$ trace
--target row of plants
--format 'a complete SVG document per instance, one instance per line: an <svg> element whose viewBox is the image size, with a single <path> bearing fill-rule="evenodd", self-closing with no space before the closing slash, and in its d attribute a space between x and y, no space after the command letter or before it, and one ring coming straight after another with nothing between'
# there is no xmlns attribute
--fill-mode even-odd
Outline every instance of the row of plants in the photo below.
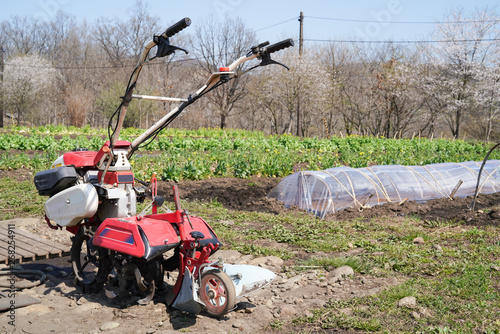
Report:
<svg viewBox="0 0 500 334"><path fill-rule="evenodd" d="M87 125L81 127L58 125L48 125L44 126L33 127L17 126L6 127L3 131L4 133L25 134L31 135L35 134L44 135L78 135L101 136L107 136L108 134L107 128L94 128ZM250 131L239 129L202 128L191 130L172 128L168 128L162 131L162 136L189 137L205 137L218 138L222 137L235 138L256 138L265 137L262 131ZM121 132L122 135L127 136L139 136L146 130L135 128L124 128Z"/></svg>
<svg viewBox="0 0 500 334"><path fill-rule="evenodd" d="M239 138L229 137L215 137L211 135L201 137L171 136L163 135L135 153L131 161L138 176L146 178L154 171L158 172L163 180L200 179L225 176L244 178L256 175L272 177L283 177L301 169L318 170L336 167L344 165L356 168L374 165L422 165L446 162L479 161L483 159L489 149L489 145L459 140L454 141L442 139L432 140L421 138L396 140L378 137L334 137L330 139L300 138L289 135ZM86 148L93 151L99 150L105 140L100 136L26 134L11 132L0 134L0 152L0 169L30 168L35 170L46 169L58 155L76 148ZM489 159L500 159L500 152L494 151ZM123 135L121 139L132 141L134 136ZM221 130L210 130L217 133ZM18 154L13 154L14 149Z"/></svg>

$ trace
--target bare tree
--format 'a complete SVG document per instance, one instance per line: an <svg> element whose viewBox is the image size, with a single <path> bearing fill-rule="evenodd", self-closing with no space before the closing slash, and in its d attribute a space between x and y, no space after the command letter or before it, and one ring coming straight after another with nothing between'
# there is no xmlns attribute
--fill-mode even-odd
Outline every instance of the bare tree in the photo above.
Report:
<svg viewBox="0 0 500 334"><path fill-rule="evenodd" d="M252 45L256 44L254 33L246 29L241 19L232 19L228 17L222 22L215 20L213 16L201 22L196 30L191 44L196 53L199 66L202 72L206 74L210 74L219 70L219 67L228 65L233 61L247 53ZM218 115L220 128L224 129L227 125L228 118L237 109L238 103L247 95L246 86L248 82L248 77L236 77L235 79L213 91L208 95L209 101L214 107ZM245 64L236 70L238 72L244 70L248 65Z"/></svg>
<svg viewBox="0 0 500 334"><path fill-rule="evenodd" d="M301 102L302 122L302 130L304 135L311 133L320 134L323 126L322 112L325 108L328 82L328 75L321 63L317 61L319 55L311 50L301 56L294 50L290 49L282 52L280 60L290 67L289 71L279 66L274 65L263 70L261 75L257 77L259 85L255 85L252 94L259 103L259 107L264 111L267 121L270 125L270 132L276 134L290 133L297 127L297 101L299 97Z"/></svg>
<svg viewBox="0 0 500 334"><path fill-rule="evenodd" d="M117 64L124 65L126 60L130 57L135 61L144 47L145 43L150 40L153 32L159 33L160 29L158 25L159 18L149 15L147 3L141 0L137 0L132 7L128 11L128 17L125 21L115 17L112 21L104 17L97 20L95 31L95 37L99 45L106 54L112 63Z"/></svg>

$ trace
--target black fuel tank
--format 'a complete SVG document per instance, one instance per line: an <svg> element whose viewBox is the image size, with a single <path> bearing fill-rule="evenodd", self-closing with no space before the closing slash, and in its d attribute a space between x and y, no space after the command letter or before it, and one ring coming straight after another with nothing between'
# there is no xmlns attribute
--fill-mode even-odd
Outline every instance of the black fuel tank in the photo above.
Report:
<svg viewBox="0 0 500 334"><path fill-rule="evenodd" d="M73 166L62 166L60 167L54 168L47 170L38 172L35 176L34 181L36 187L38 191L39 195L46 196L52 196L57 193L73 185L77 181L79 176L78 174Z"/></svg>

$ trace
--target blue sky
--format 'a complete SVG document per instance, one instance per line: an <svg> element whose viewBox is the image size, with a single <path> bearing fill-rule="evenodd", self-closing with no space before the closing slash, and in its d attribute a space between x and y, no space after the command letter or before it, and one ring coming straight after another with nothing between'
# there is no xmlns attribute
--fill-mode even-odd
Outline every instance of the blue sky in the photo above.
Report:
<svg viewBox="0 0 500 334"><path fill-rule="evenodd" d="M229 15L242 18L247 27L257 32L258 39L274 41L288 37L297 38L299 27L298 17L301 10L305 13L304 32L306 39L408 40L425 39L432 29L432 24L405 24L389 22L429 21L433 22L442 19L445 12L452 8L464 8L466 13L488 5L499 12L498 1L488 0L344 0L310 0L306 1L292 0L285 1L255 0L251 1L239 0L202 0L182 1L148 0L151 13L161 17L161 24L168 25L186 16L192 18L192 26L195 26L200 19L211 14L219 18ZM0 21L13 16L34 16L42 18L51 18L59 9L71 14L79 20L91 22L100 17L125 17L128 9L133 6L134 0L25 0L9 1L3 0L0 7ZM319 18L372 21L373 22L349 22L323 19Z"/></svg>

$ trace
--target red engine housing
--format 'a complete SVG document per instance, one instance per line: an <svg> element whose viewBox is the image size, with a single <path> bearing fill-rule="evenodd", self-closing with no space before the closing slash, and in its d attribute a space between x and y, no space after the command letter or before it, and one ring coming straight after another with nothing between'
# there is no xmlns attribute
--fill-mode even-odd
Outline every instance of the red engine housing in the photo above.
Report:
<svg viewBox="0 0 500 334"><path fill-rule="evenodd" d="M108 218L102 222L94 235L93 244L97 246L113 250L118 252L147 260L150 260L167 251L178 246L180 242L179 230L175 224L186 224L184 227L188 234L183 242L190 242L195 240L188 233L192 231L197 231L203 233L204 238L200 240L200 246L202 247L210 243L218 246L220 243L213 231L204 220L198 217L190 217L192 229L188 221L181 216L179 211L171 213L148 215L139 220L137 217L119 218Z"/></svg>

